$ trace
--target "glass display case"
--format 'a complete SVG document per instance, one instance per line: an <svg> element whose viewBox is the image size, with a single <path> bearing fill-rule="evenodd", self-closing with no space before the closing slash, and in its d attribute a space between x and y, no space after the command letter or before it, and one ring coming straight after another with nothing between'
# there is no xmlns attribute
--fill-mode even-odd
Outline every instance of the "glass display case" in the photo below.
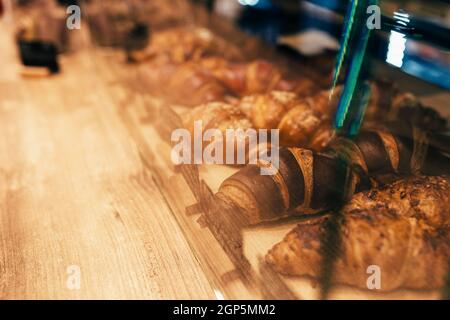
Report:
<svg viewBox="0 0 450 320"><path fill-rule="evenodd" d="M199 260L208 272L218 298L274 298L278 299L357 298L439 298L445 290L448 258L448 181L447 92L448 81L440 75L438 86L400 72L398 68L421 77L409 59L409 54L423 57L428 45L416 39L409 41L397 33L381 31L367 52L371 60L369 76L364 80L369 90L366 96L356 90L352 96L363 108L364 121L359 132L350 137L336 131L333 122L342 92L348 84L348 77L339 78L332 89L335 60L340 38L314 54L294 54L276 46L283 23L273 17L272 10L280 17L282 9L267 1L217 1L215 7L226 19L193 4L193 19L186 25L153 33L148 52L137 59L139 79L145 79L144 96L152 104L153 126L144 130L141 148L150 156L156 178L176 217ZM327 8L331 21L339 25L343 23L342 6L329 7L330 2L313 1L305 7L312 17ZM437 63L448 63L448 53L434 47L429 52ZM265 44L240 31L239 27L262 31ZM295 9L293 17L304 16L304 4ZM423 64L427 74L424 79L431 80L432 66ZM236 28L227 19L238 16ZM245 12L250 7L256 7L257 12ZM390 11L403 15L396 7ZM333 35L340 35L341 31L331 30ZM408 48L408 55L396 51L402 51Z"/></svg>
<svg viewBox="0 0 450 320"><path fill-rule="evenodd" d="M116 146L138 154L144 174L133 176L131 181L144 189L148 179L157 186L156 192L163 198L218 299L440 299L448 297L450 249L450 153L449 134L450 63L448 47L449 4L444 1L361 1L370 5L380 5L380 27L362 47L361 40L368 27L364 22L378 11L362 10L358 16L352 14L353 1L218 0L214 1L80 1L88 44L84 49L92 56L93 76L102 69L110 89L86 100L119 101L113 105L101 104L111 114L111 122L102 121L101 128L117 125L117 130L126 132L130 148ZM357 35L345 40L350 21L357 21ZM350 117L355 125L352 130L339 130ZM171 241L168 235L156 241ZM86 125L83 132L88 136L90 128ZM175 258L183 265L183 255Z"/></svg>

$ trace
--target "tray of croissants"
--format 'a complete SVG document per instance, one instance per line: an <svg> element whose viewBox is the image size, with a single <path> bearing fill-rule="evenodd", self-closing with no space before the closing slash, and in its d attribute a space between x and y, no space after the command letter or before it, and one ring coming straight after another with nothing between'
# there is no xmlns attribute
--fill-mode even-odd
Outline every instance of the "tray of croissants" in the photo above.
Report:
<svg viewBox="0 0 450 320"><path fill-rule="evenodd" d="M350 138L337 134L331 123L342 88L338 86L330 90L331 68L323 68L323 58L304 59L300 62L274 58L271 52L230 33L227 37L211 28L196 26L176 25L152 32L148 46L128 52L128 59L139 66L139 83L157 101L151 126L146 135L156 158L161 158L161 168L155 171L162 181L167 198L198 259L208 271L218 295L228 298L339 299L344 298L367 299L442 299L448 291L450 252L449 232L450 210L449 142L447 120L435 106L424 105L413 93L399 91L394 79L373 79L363 124L358 135ZM230 145L226 132L230 129L241 132L265 130L265 140L251 145L249 135ZM276 168L262 160L251 161L250 155L263 153L277 156ZM184 134L191 138L184 146L192 146L191 151L183 150L183 163L175 147ZM195 152L210 155L213 161L196 158ZM238 160L239 148L244 148L243 156ZM195 146L199 133L201 141ZM212 133L205 139L204 132Z"/></svg>

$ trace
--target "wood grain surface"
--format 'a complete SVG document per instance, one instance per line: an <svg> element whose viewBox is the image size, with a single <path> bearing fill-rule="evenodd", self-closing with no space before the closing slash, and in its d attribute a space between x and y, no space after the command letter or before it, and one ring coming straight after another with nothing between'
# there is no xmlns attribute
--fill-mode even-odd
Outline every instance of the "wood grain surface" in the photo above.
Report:
<svg viewBox="0 0 450 320"><path fill-rule="evenodd" d="M111 73L98 67L88 50L79 50L62 58L62 74L48 78L30 79L20 77L18 61L9 27L0 21L0 60L2 65L0 75L0 299L125 298L149 299L214 298L213 290L165 200L156 186L152 174L145 165L134 142L119 115L119 104L109 92L115 88ZM71 275L70 266L78 266L80 271L80 288L74 290L67 282Z"/></svg>

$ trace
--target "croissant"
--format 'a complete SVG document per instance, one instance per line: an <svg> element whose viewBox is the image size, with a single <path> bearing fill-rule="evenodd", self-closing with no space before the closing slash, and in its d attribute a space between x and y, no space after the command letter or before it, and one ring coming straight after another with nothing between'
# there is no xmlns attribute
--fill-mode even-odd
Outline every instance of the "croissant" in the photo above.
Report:
<svg viewBox="0 0 450 320"><path fill-rule="evenodd" d="M260 129L279 129L280 137L280 144L283 146L290 146L303 147L314 150L321 151L336 136L331 125L331 117L336 108L337 102L337 98L341 89L339 86L335 91L335 94L331 100L329 91L322 91L312 97L306 98L301 98L296 94L292 92L280 91L274 91L264 94L256 94L244 97L236 103L238 107L247 118L251 121L253 128ZM377 95L373 95L369 103L369 110L378 110L378 114L385 114L379 110L388 109L381 102ZM215 117L209 113L218 109L210 108L204 110L204 113L196 111L192 112L193 115L199 115L198 121L203 117ZM223 117L217 116L219 120ZM192 117L187 117L190 119L196 119Z"/></svg>
<svg viewBox="0 0 450 320"><path fill-rule="evenodd" d="M220 101L224 101L227 96L232 94L223 84L210 74L196 67L192 67L192 65L183 65L176 68L174 72L168 77L167 81L161 82L161 88L162 92L168 101L185 106L197 106L209 102Z"/></svg>
<svg viewBox="0 0 450 320"><path fill-rule="evenodd" d="M245 116L241 110L235 105L223 102L215 102L201 105L191 110L184 119L184 127L188 129L193 136L194 130L194 121L202 121L202 130L213 129L218 129L223 131L228 128L233 129L241 129L245 130L252 127L251 123Z"/></svg>
<svg viewBox="0 0 450 320"><path fill-rule="evenodd" d="M148 73L149 87L154 87L153 91L164 95L167 100L185 106L194 106L213 101L225 101L230 96L239 97L243 95L268 92L273 89L298 90L306 95L317 90L316 86L309 79L303 79L295 82L282 79L281 73L270 63L263 61L258 61L247 63L237 64L218 57L210 57L210 58L187 62L179 65L170 64L157 67Z"/></svg>
<svg viewBox="0 0 450 320"><path fill-rule="evenodd" d="M214 102L208 104L199 106L191 110L184 120L184 126L191 133L191 137L195 137L194 125L196 121L201 121L201 130L204 132L209 129L214 129L219 130L222 134L223 140L218 143L223 143L223 155L226 155L227 137L225 133L227 129L242 129L245 133L245 130L252 128L252 124L245 116L239 108L235 105L222 102ZM236 163L238 153L236 152L237 148L241 145L238 139L242 138L244 143L244 148L248 149L249 145L245 137L245 136L233 135L234 157L234 163ZM204 143L202 148L206 148L210 143L214 143L218 141L209 141L209 143ZM248 162L248 159L243 160ZM191 149L194 150L195 147Z"/></svg>
<svg viewBox="0 0 450 320"><path fill-rule="evenodd" d="M256 128L280 129L280 143L284 146L299 146L319 150L333 138L334 133L331 127L331 122L330 118L334 111L335 103L328 100L329 92L325 91L307 99L301 99L295 94L288 92L284 92L275 91L267 94L262 94L245 97L239 102L239 105L252 122Z"/></svg>
<svg viewBox="0 0 450 320"><path fill-rule="evenodd" d="M350 198L353 194L376 186L380 181L377 176L393 174L406 174L422 172L429 174L448 173L450 166L449 159L428 144L427 134L419 129L405 127L406 132L395 134L384 129L372 129L361 132L354 140L342 138L336 139L322 154L301 148L280 148L279 153L279 166L275 175L261 175L259 165L247 165L222 183L217 194L218 198L234 205L241 210L250 224L271 220L290 215L315 213L332 207L339 202Z"/></svg>
<svg viewBox="0 0 450 320"><path fill-rule="evenodd" d="M236 103L256 129L279 129L281 146L302 147L317 151L323 150L335 137L335 132L332 126L331 117L335 112L342 87L336 87L330 100L330 91L326 90L321 91L310 97L302 98L293 92L279 91L273 91L262 94L255 94L243 97ZM393 88L386 88L386 84L381 82L371 83L372 91L366 110L366 127L372 122L399 119L430 131L445 131L447 121L431 108L422 107L411 94L398 94ZM215 58L210 64L221 64Z"/></svg>
<svg viewBox="0 0 450 320"><path fill-rule="evenodd" d="M278 90L295 92L303 96L307 96L317 91L319 87L314 82L308 78L304 77L293 79L289 79L273 64L265 60L256 60L245 63L235 63L223 61L219 63L216 58L213 64L207 60L201 65L208 69L211 73L229 88L233 92L239 96L244 96L252 94L265 93L269 92L273 90Z"/></svg>
<svg viewBox="0 0 450 320"><path fill-rule="evenodd" d="M289 146L293 145L298 146L311 147L316 150L327 144L334 136L329 119L330 111L325 111L329 114L323 114L326 108L319 99L311 99L312 103L310 104L298 98L295 93L280 91L273 91L267 94L254 95L245 97L238 101L233 103L234 107L222 108L209 107L208 104L198 106L187 114L185 124L186 128L190 126L190 122L197 120L203 120L211 118L216 118L215 124L219 127L222 120L228 118L223 115L228 112L235 114L239 111L240 117L248 119L247 124L256 129L280 129L280 145Z"/></svg>
<svg viewBox="0 0 450 320"><path fill-rule="evenodd" d="M284 90L297 92L305 96L317 90L317 84L307 78L286 79L278 68L270 62L263 60L257 60L246 63L235 62L242 60L242 54L236 47L204 28L181 28L177 27L154 33L149 46L143 50L136 50L129 53L129 61L151 61L153 66L171 65L177 65L189 62L194 63L213 75L235 94L241 96L256 93L263 93L272 90Z"/></svg>
<svg viewBox="0 0 450 320"><path fill-rule="evenodd" d="M332 282L367 289L368 267L374 265L380 268L381 276L380 290L387 291L406 288L420 290L443 288L448 270L448 262L450 258L450 199L448 195L450 191L450 181L448 176L422 176L399 181L386 186L357 194L342 210L342 219L338 225L342 236L339 248L323 248L321 240L328 228L329 216L319 218L300 223L279 243L274 246L267 254L266 261L282 274L293 276L307 276L318 278L324 258L323 254L329 250L339 250L337 259L334 264Z"/></svg>
<svg viewBox="0 0 450 320"><path fill-rule="evenodd" d="M151 70L145 67L140 70L145 73L145 76L140 78L145 82L145 88L154 95L164 99L170 103L188 107L198 106L209 102L222 101L226 101L232 94L220 81L199 66L193 63L188 63L180 65L166 65L155 68Z"/></svg>
<svg viewBox="0 0 450 320"><path fill-rule="evenodd" d="M241 60L242 56L241 51L220 37L214 34L209 29L195 27L191 28L181 27L172 28L156 32L152 34L150 45L143 50L135 51L130 52L128 58L132 61L137 62L148 61L155 65L180 64L191 61L198 61L205 57L212 56L222 56L227 59L232 60Z"/></svg>

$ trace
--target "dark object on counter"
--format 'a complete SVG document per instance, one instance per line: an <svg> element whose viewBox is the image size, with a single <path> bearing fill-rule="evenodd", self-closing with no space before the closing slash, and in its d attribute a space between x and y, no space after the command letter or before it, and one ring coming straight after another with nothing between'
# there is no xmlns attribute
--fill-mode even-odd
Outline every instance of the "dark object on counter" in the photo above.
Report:
<svg viewBox="0 0 450 320"><path fill-rule="evenodd" d="M121 13L111 12L105 14L101 13L95 13L89 18L88 23L93 40L97 45L102 46L130 49L137 47L144 47L148 41L149 30L147 25L133 20L126 12Z"/></svg>
<svg viewBox="0 0 450 320"><path fill-rule="evenodd" d="M16 4L19 6L26 6L32 3L34 1L30 0L17 0Z"/></svg>
<svg viewBox="0 0 450 320"><path fill-rule="evenodd" d="M66 52L76 47L71 48L71 38L69 30L66 24L67 15L66 8L57 6L55 2L49 0L47 1L42 1L30 2L30 7L23 8L17 12L17 21L15 29L16 39L24 41L39 41L49 43L51 43L56 46L58 53Z"/></svg>
<svg viewBox="0 0 450 320"><path fill-rule="evenodd" d="M57 0L57 2L59 5L67 7L67 6L74 5L79 5L79 1L77 0Z"/></svg>
<svg viewBox="0 0 450 320"><path fill-rule="evenodd" d="M24 66L41 67L47 67L51 73L58 73L60 69L57 59L57 48L53 43L41 41L34 40L30 41L20 40L19 38L18 43L20 53L20 57L22 62Z"/></svg>
<svg viewBox="0 0 450 320"><path fill-rule="evenodd" d="M125 39L124 43L124 47L126 51L143 49L148 45L150 37L150 33L148 25L141 23L137 22L134 26L129 32L128 36Z"/></svg>

